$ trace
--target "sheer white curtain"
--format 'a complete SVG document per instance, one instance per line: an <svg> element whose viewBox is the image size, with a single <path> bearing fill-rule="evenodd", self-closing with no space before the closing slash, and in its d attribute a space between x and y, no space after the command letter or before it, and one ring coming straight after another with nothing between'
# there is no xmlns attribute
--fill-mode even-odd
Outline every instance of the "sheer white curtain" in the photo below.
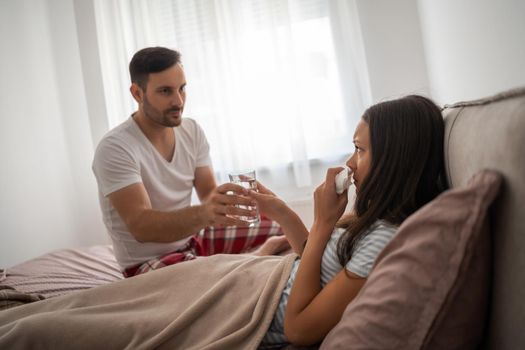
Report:
<svg viewBox="0 0 525 350"><path fill-rule="evenodd" d="M261 171L292 174L294 186L312 186L311 161L337 159L353 151L352 138L354 128L364 108L370 101L366 67L360 38L358 18L353 0L95 0L98 33L109 122L111 128L124 120L136 108L129 92L128 62L135 51L146 46L167 46L181 52L188 84L185 116L195 118L204 129L210 143L214 167L221 181L226 180L224 174L233 169L255 168Z"/></svg>

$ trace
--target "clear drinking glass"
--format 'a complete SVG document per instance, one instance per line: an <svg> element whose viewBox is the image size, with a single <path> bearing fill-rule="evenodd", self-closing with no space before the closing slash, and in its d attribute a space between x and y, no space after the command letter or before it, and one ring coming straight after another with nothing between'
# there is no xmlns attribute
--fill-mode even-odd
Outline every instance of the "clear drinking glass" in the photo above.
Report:
<svg viewBox="0 0 525 350"><path fill-rule="evenodd" d="M256 174L255 170L244 170L246 171L233 172L229 174L229 178L231 183L237 184L247 189L257 191L256 178ZM250 226L260 221L259 213L256 207L246 206L242 205L238 205L239 208L246 209L250 210L255 209L257 212L255 216L239 216L239 219L250 223Z"/></svg>

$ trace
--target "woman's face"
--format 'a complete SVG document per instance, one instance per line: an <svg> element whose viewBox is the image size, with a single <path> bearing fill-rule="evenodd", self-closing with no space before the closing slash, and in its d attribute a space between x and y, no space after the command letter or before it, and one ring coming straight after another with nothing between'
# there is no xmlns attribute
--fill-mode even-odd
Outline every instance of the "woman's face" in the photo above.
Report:
<svg viewBox="0 0 525 350"><path fill-rule="evenodd" d="M356 190L358 191L362 182L368 174L372 158L370 143L369 125L361 118L356 128L353 141L355 146L355 151L345 164L353 170L353 177Z"/></svg>

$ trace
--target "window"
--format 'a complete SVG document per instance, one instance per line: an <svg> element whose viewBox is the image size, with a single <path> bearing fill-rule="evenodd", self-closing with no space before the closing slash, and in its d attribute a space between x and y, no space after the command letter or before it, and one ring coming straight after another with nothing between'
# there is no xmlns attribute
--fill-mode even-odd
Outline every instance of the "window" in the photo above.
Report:
<svg viewBox="0 0 525 350"><path fill-rule="evenodd" d="M197 120L205 130L209 141L215 170L221 175L230 170L250 167L269 172L290 168L294 178L294 186L312 186L311 160L334 160L348 154L353 149L352 138L355 126L367 102L366 69L360 44L357 19L353 14L352 1L306 0L174 0L141 1L96 1L97 23L110 125L115 126L124 120L136 108L128 92L129 80L126 67L134 52L145 46L166 46L180 51L187 79L187 101L184 114Z"/></svg>

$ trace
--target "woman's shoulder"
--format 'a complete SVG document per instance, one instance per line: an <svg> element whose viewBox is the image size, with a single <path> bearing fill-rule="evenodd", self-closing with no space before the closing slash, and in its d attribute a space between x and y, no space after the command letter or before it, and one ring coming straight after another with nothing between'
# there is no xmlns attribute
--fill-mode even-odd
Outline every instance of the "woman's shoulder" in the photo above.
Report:
<svg viewBox="0 0 525 350"><path fill-rule="evenodd" d="M369 244L372 242L382 241L386 242L390 240L395 234L397 232L398 226L394 224L388 222L384 220L378 220L373 223L358 244L362 246Z"/></svg>
<svg viewBox="0 0 525 350"><path fill-rule="evenodd" d="M352 257L346 266L346 269L364 278L367 277L377 257L381 251L396 233L398 227L383 220L378 220L371 225L366 233L356 244Z"/></svg>
<svg viewBox="0 0 525 350"><path fill-rule="evenodd" d="M369 229L369 233L376 232L387 232L393 234L396 232L399 226L395 224L393 224L385 220L381 219L379 219L372 224Z"/></svg>

